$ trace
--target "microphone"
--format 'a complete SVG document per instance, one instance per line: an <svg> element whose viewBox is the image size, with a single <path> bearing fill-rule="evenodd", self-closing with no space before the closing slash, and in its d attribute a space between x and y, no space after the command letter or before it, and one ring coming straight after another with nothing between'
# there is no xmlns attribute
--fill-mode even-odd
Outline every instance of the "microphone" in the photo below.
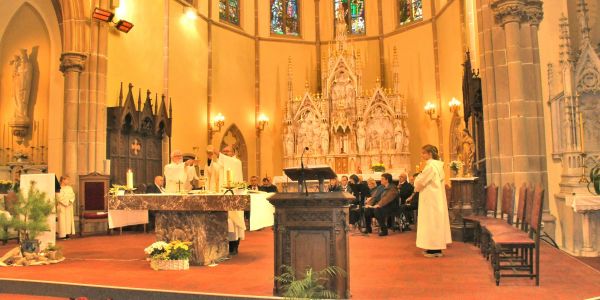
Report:
<svg viewBox="0 0 600 300"><path fill-rule="evenodd" d="M309 147L305 147L304 146L303 151L301 155L301 167L304 168L303 160L303 156L305 153L305 152L309 150Z"/></svg>

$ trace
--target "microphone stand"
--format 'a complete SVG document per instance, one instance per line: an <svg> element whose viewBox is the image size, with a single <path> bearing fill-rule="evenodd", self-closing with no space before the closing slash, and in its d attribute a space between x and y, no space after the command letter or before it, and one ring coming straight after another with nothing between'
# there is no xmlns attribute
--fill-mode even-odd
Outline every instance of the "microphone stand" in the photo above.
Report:
<svg viewBox="0 0 600 300"><path fill-rule="evenodd" d="M306 196L308 196L308 191L305 176L305 168L303 162L303 156L308 148L309 147L305 147L301 155L301 174L300 179L302 183L303 188ZM302 192L301 190L300 192Z"/></svg>

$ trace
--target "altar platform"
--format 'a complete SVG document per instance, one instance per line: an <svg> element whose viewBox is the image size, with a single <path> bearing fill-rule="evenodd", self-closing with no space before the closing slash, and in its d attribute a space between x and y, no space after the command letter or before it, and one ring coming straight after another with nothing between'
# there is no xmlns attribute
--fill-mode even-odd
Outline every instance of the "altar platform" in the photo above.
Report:
<svg viewBox="0 0 600 300"><path fill-rule="evenodd" d="M273 282L273 232L269 227L260 231L248 232L246 240L241 243L239 255L215 267L195 266L186 271L153 271L146 260L142 250L156 239L153 234L132 233L115 236L97 236L80 238L58 242L67 257L66 261L55 265L31 267L0 267L0 299L12 299L13 295L2 295L2 293L16 294L25 292L57 297L70 297L87 296L91 299L105 298L122 299L263 299L272 296ZM541 282L538 288L530 279L512 278L503 279L501 286L496 287L489 263L479 253L479 249L470 244L456 242L450 245L443 258L424 258L419 249L415 248L415 233L411 232L393 233L383 238L373 234L369 236L350 236L350 288L354 299L587 299L600 295L600 272L563 252L544 244L541 250ZM12 242L0 248L0 254L5 252L16 245ZM29 299L23 296L17 299Z"/></svg>

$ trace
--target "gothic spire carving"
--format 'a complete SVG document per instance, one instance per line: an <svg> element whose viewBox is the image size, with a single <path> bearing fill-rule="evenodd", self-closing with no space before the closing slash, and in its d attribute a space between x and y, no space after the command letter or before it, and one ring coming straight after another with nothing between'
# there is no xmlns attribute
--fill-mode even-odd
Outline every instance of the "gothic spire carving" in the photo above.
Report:
<svg viewBox="0 0 600 300"><path fill-rule="evenodd" d="M582 44L580 45L582 49L588 44L591 43L590 36L589 16L588 11L587 4L585 0L579 0L577 6L578 4L578 17L580 24L580 28L582 36Z"/></svg>

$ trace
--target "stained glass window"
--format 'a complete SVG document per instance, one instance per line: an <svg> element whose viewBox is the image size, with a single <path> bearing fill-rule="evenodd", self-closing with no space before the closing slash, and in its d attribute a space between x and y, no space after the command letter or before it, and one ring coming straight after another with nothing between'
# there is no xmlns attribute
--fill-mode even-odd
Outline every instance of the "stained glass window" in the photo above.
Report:
<svg viewBox="0 0 600 300"><path fill-rule="evenodd" d="M404 25L416 21L422 20L423 16L422 4L422 0L398 0L399 14L399 24Z"/></svg>
<svg viewBox="0 0 600 300"><path fill-rule="evenodd" d="M341 5L345 13L345 18L349 34L358 34L358 35L366 33L365 20L365 5L364 0L334 0L334 11L336 14L339 10L339 8Z"/></svg>
<svg viewBox="0 0 600 300"><path fill-rule="evenodd" d="M220 20L236 25L240 26L240 21L239 17L240 13L239 2L241 0L219 0L219 16Z"/></svg>
<svg viewBox="0 0 600 300"><path fill-rule="evenodd" d="M286 35L299 36L299 23L298 0L271 0L271 33L275 34Z"/></svg>

